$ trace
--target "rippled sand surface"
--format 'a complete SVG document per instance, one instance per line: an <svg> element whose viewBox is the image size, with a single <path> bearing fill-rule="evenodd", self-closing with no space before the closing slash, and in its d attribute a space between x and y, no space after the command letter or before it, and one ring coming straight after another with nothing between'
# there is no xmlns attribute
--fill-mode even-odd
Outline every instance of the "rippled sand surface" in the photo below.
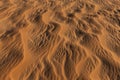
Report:
<svg viewBox="0 0 120 80"><path fill-rule="evenodd" d="M120 0L0 0L0 80L120 80Z"/></svg>

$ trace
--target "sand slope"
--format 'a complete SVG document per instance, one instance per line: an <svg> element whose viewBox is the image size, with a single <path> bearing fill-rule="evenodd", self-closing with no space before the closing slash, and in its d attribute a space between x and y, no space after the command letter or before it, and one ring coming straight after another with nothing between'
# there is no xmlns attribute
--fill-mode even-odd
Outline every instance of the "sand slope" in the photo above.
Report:
<svg viewBox="0 0 120 80"><path fill-rule="evenodd" d="M0 80L120 80L120 0L0 0Z"/></svg>

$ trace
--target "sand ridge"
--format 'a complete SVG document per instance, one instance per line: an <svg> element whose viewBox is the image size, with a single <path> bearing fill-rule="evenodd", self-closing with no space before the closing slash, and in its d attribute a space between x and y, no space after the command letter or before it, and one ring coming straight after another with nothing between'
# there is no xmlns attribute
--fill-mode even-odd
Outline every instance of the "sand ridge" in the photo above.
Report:
<svg viewBox="0 0 120 80"><path fill-rule="evenodd" d="M0 80L120 80L120 23L120 0L0 0Z"/></svg>

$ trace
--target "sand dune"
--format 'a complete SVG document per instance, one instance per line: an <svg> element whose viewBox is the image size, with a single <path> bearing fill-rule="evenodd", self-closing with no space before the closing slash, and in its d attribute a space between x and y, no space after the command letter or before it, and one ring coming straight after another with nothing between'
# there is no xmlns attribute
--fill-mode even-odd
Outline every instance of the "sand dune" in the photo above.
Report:
<svg viewBox="0 0 120 80"><path fill-rule="evenodd" d="M120 80L120 0L0 0L0 80Z"/></svg>

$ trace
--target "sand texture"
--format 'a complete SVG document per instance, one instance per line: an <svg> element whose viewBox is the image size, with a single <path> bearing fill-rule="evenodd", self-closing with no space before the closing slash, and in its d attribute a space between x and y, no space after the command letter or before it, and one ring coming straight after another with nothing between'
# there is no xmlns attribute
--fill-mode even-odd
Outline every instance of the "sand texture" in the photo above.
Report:
<svg viewBox="0 0 120 80"><path fill-rule="evenodd" d="M0 0L0 80L120 80L120 0Z"/></svg>

